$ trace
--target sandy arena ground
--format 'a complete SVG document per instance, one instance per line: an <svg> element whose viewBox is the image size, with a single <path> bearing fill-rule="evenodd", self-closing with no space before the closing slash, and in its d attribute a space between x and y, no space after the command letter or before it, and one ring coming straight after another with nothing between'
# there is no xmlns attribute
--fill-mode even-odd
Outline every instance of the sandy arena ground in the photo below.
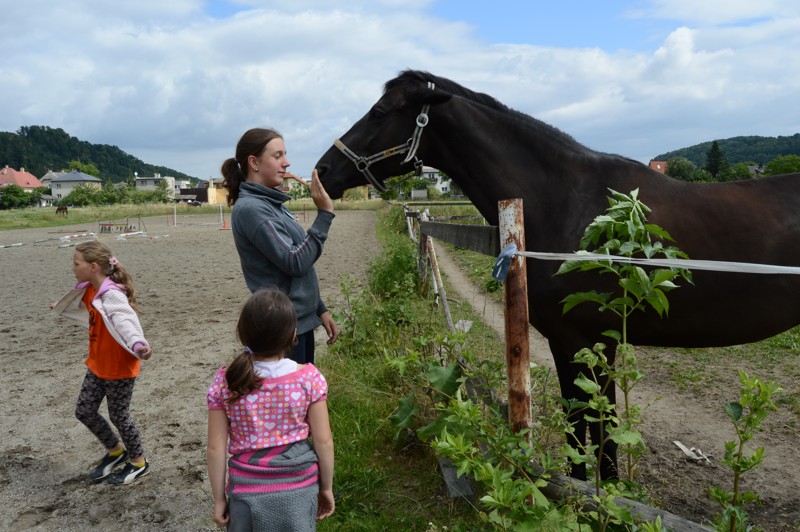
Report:
<svg viewBox="0 0 800 532"><path fill-rule="evenodd" d="M0 249L0 335L3 403L0 414L0 530L214 530L210 517L211 497L205 473L206 408L205 391L216 368L230 360L237 348L234 329L240 306L247 295L231 233L214 224L217 216L183 216L178 221L196 224L172 226L169 217L143 219L148 236L131 236L119 241L115 235L99 234L134 277L144 331L155 352L144 364L134 392L132 413L141 431L152 473L132 485L119 487L87 482L85 476L104 449L74 416L75 402L85 370L83 360L87 345L87 331L53 315L47 306L75 285L71 269L72 247L60 247L59 237L97 229L90 224L0 232L0 245L24 243L20 246ZM366 264L379 248L374 236L375 213L338 211L317 270L326 304L336 306L342 274L363 278Z"/></svg>

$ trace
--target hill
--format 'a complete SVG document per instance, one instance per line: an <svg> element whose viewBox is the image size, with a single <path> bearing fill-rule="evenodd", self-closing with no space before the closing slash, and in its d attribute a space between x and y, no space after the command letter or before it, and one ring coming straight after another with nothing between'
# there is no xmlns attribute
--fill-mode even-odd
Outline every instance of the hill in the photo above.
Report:
<svg viewBox="0 0 800 532"><path fill-rule="evenodd" d="M776 157L788 155L800 155L800 132L791 136L766 137L758 136L741 136L716 141L731 165L742 162L754 162L760 165L765 165ZM658 155L652 160L663 161L678 157L684 157L700 168L704 167L706 163L706 156L713 141L703 143Z"/></svg>
<svg viewBox="0 0 800 532"><path fill-rule="evenodd" d="M113 183L121 182L134 177L134 171L140 176L151 176L155 174L168 175L180 179L191 179L196 182L197 178L166 167L148 164L126 153L116 146L90 143L71 136L62 129L43 126L23 126L16 133L0 132L0 166L7 165L16 169L22 168L40 178L50 170L59 171L66 169L70 161L79 161L84 164L93 164L100 172L99 178L105 181L109 178Z"/></svg>

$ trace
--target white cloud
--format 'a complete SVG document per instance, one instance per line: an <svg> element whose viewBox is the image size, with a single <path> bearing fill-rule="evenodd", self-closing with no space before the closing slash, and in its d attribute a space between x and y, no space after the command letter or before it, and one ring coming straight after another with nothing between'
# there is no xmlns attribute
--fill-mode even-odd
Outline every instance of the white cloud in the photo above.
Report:
<svg viewBox="0 0 800 532"><path fill-rule="evenodd" d="M120 3L68 0L55 3L32 0L9 5L0 26L0 131L14 131L27 124L60 127L82 140L116 145L142 159L200 177L216 176L222 159L230 156L240 135L251 126L274 126L285 134L294 172L307 176L320 154L379 98L384 82L406 68L427 70L498 98L509 106L549 122L594 148L644 160L661 152L712 139L744 134L791 134L797 132L796 103L800 18L793 2L765 1L756 9L744 2L710 2L717 11L687 0L655 0L646 16L674 18L681 21L653 53L610 52L600 49L563 49L521 45L488 45L476 40L468 23L437 20L423 10L430 1L366 0L330 7L330 2L237 2L245 11L217 20L205 14L202 0Z"/></svg>
<svg viewBox="0 0 800 532"><path fill-rule="evenodd" d="M656 18L679 21L693 25L712 26L763 19L768 19L788 17L797 17L800 13L800 5L794 0L760 0L755 2L751 0L705 0L701 2L694 0L652 0L649 6L636 10L631 10L630 14L637 17Z"/></svg>

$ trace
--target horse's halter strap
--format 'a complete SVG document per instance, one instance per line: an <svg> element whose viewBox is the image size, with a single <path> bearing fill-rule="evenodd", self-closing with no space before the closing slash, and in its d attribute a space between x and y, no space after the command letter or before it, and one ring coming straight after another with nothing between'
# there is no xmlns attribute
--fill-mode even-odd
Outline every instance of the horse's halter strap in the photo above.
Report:
<svg viewBox="0 0 800 532"><path fill-rule="evenodd" d="M428 112L431 104L425 104L416 119L416 127L411 137L407 142L366 157L358 155L349 148L339 139L334 140L334 145L349 159L354 163L356 167L364 176L378 191L383 192L389 189L374 177L368 167L374 163L395 155L407 154L401 165L413 160L417 175L421 175L422 163L416 156L424 127L428 125L429 121ZM432 90L435 88L435 83L428 81L428 88Z"/></svg>

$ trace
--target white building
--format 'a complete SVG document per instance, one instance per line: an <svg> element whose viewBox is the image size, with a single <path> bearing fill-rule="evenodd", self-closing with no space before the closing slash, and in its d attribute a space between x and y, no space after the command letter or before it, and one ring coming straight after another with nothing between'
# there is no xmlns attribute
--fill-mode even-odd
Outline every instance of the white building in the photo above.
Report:
<svg viewBox="0 0 800 532"><path fill-rule="evenodd" d="M176 186L176 179L172 176L162 176L158 173L156 173L151 177L135 177L135 187L137 191L154 191L159 189L159 183L166 183L166 190L171 200L174 199L177 193Z"/></svg>
<svg viewBox="0 0 800 532"><path fill-rule="evenodd" d="M69 172L52 179L49 185L51 189L53 198L57 200L64 198L71 192L81 185L102 188L102 180L76 170Z"/></svg>
<svg viewBox="0 0 800 532"><path fill-rule="evenodd" d="M49 187L52 180L62 176L68 173L63 171L55 172L51 170L47 170L49 171L40 179L42 186Z"/></svg>
<svg viewBox="0 0 800 532"><path fill-rule="evenodd" d="M192 188L192 185L191 180L187 179L176 179L175 182L175 187L176 193L179 193L180 189L185 189Z"/></svg>
<svg viewBox="0 0 800 532"><path fill-rule="evenodd" d="M445 194L449 192L451 183L449 179L445 179L442 173L438 169L428 166L423 166L422 172L420 178L428 180L431 184L431 186L437 189L440 193Z"/></svg>

